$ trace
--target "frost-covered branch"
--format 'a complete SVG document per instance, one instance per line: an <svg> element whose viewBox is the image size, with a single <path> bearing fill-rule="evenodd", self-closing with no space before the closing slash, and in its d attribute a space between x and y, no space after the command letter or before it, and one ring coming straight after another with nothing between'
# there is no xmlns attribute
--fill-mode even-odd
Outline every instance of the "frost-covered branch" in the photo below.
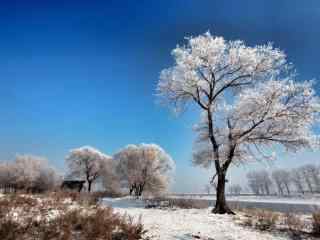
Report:
<svg viewBox="0 0 320 240"><path fill-rule="evenodd" d="M171 174L174 169L174 163L171 157L159 146L155 144L142 144L138 145L129 145L115 154L114 158L117 163L117 173L123 185L129 190L130 194L134 194L138 197L145 191L152 193L159 193L167 189L170 180Z"/></svg>
<svg viewBox="0 0 320 240"><path fill-rule="evenodd" d="M217 190L223 192L218 197L218 204L225 205L224 193L226 172L231 164L240 164L250 160L271 159L275 156L270 149L278 145L282 146L288 151L296 151L306 147L313 148L318 146L318 138L314 133L313 128L319 119L319 100L316 96L311 82L296 81L294 71L291 65L287 63L286 56L283 52L269 44L251 47L245 45L243 41L228 41L222 38L207 34L189 38L186 46L179 46L172 51L175 62L173 66L162 71L160 77L157 90L160 97L163 101L174 105L176 112L184 109L188 103L194 103L202 110L201 122L195 128L198 134L198 139L195 145L193 163L207 168L214 164L218 180ZM216 212L224 213L230 211L216 205Z"/></svg>
<svg viewBox="0 0 320 240"><path fill-rule="evenodd" d="M87 181L88 187L88 191L91 191L92 182L96 181L103 171L106 165L112 166L112 158L109 156L92 147L88 146L85 146L80 148L71 150L69 156L67 156L66 161L70 172L69 174L74 177L83 179Z"/></svg>

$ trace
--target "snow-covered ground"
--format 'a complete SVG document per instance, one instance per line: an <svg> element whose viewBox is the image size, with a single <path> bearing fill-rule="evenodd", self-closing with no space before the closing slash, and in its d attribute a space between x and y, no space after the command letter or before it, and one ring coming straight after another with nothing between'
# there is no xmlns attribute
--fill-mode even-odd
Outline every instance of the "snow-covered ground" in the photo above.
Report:
<svg viewBox="0 0 320 240"><path fill-rule="evenodd" d="M113 207L115 211L123 214L127 214L136 218L137 220L140 216L143 224L148 231L147 235L153 240L189 240L196 239L195 236L201 237L201 239L213 240L249 240L290 239L283 235L267 233L263 233L258 231L240 226L237 222L239 216L221 215L217 215L211 214L209 209L145 209L143 201L127 198L111 199L107 198L103 200L104 204Z"/></svg>

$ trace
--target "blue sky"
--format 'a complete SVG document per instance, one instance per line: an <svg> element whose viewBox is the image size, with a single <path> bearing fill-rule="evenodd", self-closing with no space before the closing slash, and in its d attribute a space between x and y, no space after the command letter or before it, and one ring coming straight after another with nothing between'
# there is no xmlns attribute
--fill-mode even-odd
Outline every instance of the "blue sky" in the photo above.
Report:
<svg viewBox="0 0 320 240"><path fill-rule="evenodd" d="M199 119L196 111L188 111L177 119L168 110L156 103L155 90L160 70L174 63L169 53L178 43L183 45L185 36L197 35L210 30L212 34L221 35L228 39L242 39L250 45L261 44L271 41L287 53L289 61L294 63L302 79L319 79L320 73L319 61L320 51L320 1L278 0L261 1L257 0L201 1L192 0L130 1L27 1L1 0L0 8L0 160L13 159L16 153L28 153L45 156L60 169L64 169L64 159L70 149L84 145L91 145L111 155L128 143L153 142L159 144L172 155L177 164L174 191L200 191L208 180L208 172L192 167L190 162L194 135L191 127ZM318 152L287 156L282 155L273 167L293 167L308 162L320 162ZM265 165L254 165L232 170L231 182L242 182L247 170L255 167L261 168Z"/></svg>

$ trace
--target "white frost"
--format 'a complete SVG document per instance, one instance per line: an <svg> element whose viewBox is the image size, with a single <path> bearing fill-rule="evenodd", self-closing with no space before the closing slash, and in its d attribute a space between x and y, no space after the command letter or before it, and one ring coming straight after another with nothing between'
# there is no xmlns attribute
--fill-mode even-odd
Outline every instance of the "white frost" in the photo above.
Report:
<svg viewBox="0 0 320 240"><path fill-rule="evenodd" d="M263 233L240 226L235 221L233 216L227 215L217 215L211 214L209 209L182 209L172 210L150 209L144 209L140 201L137 202L133 199L124 198L126 199L104 199L104 203L113 207L115 211L123 214L127 214L138 219L140 215L142 223L148 232L147 235L154 240L162 239L171 240L187 240L196 239L192 236L198 236L202 239L227 240L250 240L289 239L279 235L274 235L267 233Z"/></svg>

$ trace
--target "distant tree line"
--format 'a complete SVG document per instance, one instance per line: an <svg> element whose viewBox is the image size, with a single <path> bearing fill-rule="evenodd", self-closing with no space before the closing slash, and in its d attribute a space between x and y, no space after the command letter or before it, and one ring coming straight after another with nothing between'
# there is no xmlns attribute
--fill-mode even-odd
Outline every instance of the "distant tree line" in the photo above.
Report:
<svg viewBox="0 0 320 240"><path fill-rule="evenodd" d="M292 169L276 169L269 173L268 171L264 170L256 171L252 171L247 174L248 185L250 189L254 194L259 195L268 195L272 194L283 195L300 194L311 193L320 193L320 166L312 164L307 164L300 167Z"/></svg>
<svg viewBox="0 0 320 240"><path fill-rule="evenodd" d="M104 190L111 192L118 192L125 191L129 194L139 197L146 192L153 194L161 193L167 190L171 177L170 173L174 168L174 163L171 157L159 146L155 144L144 144L136 145L130 144L119 151L112 157L107 155L92 147L86 146L76 149L71 150L69 155L66 159L69 176L79 179L84 179L87 183L89 193L93 183L100 182Z"/></svg>
<svg viewBox="0 0 320 240"><path fill-rule="evenodd" d="M122 192L139 197L144 193L155 195L165 192L168 188L175 164L171 157L159 146L155 144L145 144L133 145L131 144L120 150L113 156L109 156L90 146L86 146L71 150L69 154L66 158L67 171L64 179L48 162L45 158L31 155L18 155L14 161L0 162L0 189L3 193L22 191L33 193L38 193L59 188L64 189L74 189L81 191L83 182L88 192L91 192L93 185L99 185L99 190L114 193L120 193ZM82 182L81 186L77 185Z"/></svg>
<svg viewBox="0 0 320 240"><path fill-rule="evenodd" d="M37 156L29 155L17 155L14 161L8 161L0 163L0 190L4 193L15 192L19 190L32 193L38 193L46 191L54 188L60 184L61 180L61 176L54 167L50 166L48 162L45 158Z"/></svg>

